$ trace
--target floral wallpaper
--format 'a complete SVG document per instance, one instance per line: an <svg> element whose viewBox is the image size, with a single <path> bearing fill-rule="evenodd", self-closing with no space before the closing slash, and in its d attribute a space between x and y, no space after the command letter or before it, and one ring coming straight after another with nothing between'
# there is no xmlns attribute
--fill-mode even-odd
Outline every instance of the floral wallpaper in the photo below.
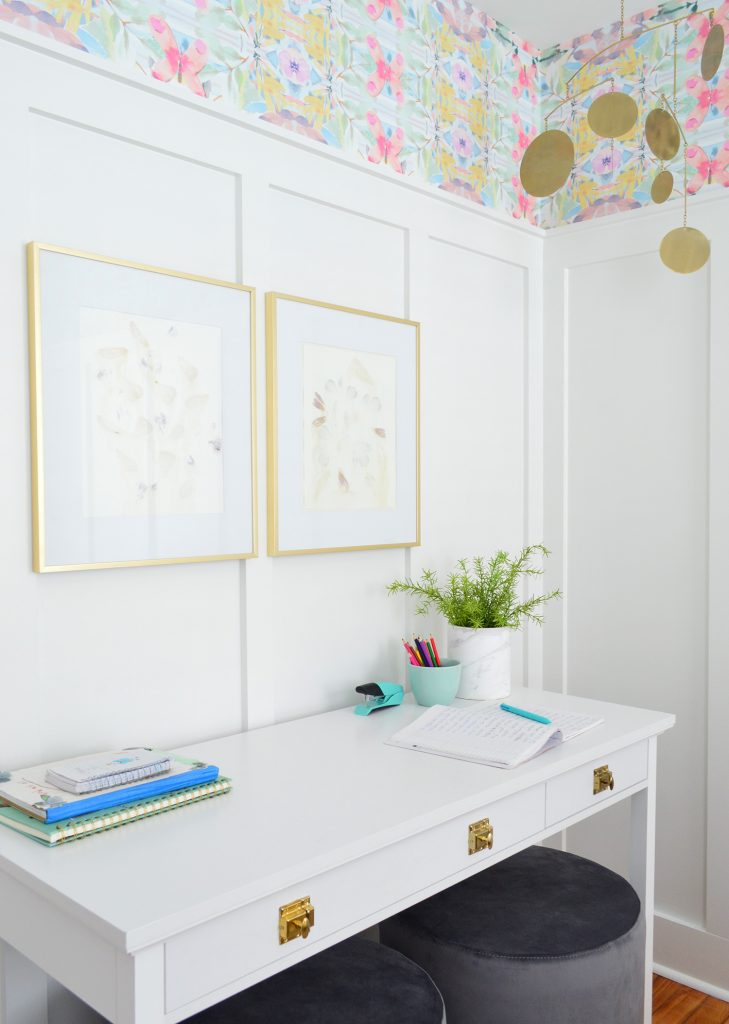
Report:
<svg viewBox="0 0 729 1024"><path fill-rule="evenodd" d="M626 23L624 43L620 43L619 23L539 54L541 116L548 115L565 96L566 81L584 62L615 40L619 44L580 72L571 85L572 94L595 85L593 90L565 104L549 118L549 127L567 130L575 144L576 161L569 182L554 196L540 202L538 214L540 225L547 227L640 207L651 203L651 182L664 165L674 174L674 197L683 191L684 166L683 147L671 162L663 165L654 156L645 141L644 127L647 114L661 103L662 94L673 108L675 42L676 112L687 139L687 181L689 194L694 194L708 183L729 186L729 144L726 119L729 114L729 45L718 75L708 84L700 76L701 50L711 25L708 16L692 13L710 7L710 2L699 5L695 3L668 3L639 15ZM635 129L619 140L598 140L589 128L586 113L594 99L611 88L629 93L638 105L639 116ZM723 24L729 42L729 0L725 0L715 9L714 22ZM691 13L689 18L675 26L669 24L631 39L634 34Z"/></svg>
<svg viewBox="0 0 729 1024"><path fill-rule="evenodd" d="M550 226L640 206L650 201L650 184L658 165L644 143L641 125L660 92L672 93L674 29L667 26L613 50L607 63L595 62L575 80L574 91L612 74L615 89L627 89L640 105L639 127L623 140L595 145L584 111L606 85L566 104L550 118L550 126L568 129L576 144L576 165L566 186L554 197L536 201L522 191L518 171L522 155L541 127L543 119L564 94L565 81L584 60L620 34L617 25L540 53L465 0L38 0L0 0L0 20L112 62L123 68L347 152L403 175L410 175L477 204L504 211L515 218ZM709 183L729 184L729 143L726 138L726 117L729 112L729 69L707 85L698 74L702 36L708 31L708 19L697 15L679 27L677 36L679 115L689 134L690 191ZM696 3L681 2L643 13L626 25L626 34L697 9ZM725 0L717 14L729 30L729 0ZM683 168L673 170L682 185Z"/></svg>

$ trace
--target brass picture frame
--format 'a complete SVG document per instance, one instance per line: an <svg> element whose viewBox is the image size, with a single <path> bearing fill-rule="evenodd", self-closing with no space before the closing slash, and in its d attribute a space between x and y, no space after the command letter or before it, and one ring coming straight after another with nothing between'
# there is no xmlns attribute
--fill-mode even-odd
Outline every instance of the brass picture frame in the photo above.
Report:
<svg viewBox="0 0 729 1024"><path fill-rule="evenodd" d="M40 573L236 560L256 557L258 553L256 377L256 290L250 286L56 245L34 241L27 244L30 387L33 571ZM126 269L247 293L250 313L248 321L250 352L247 369L250 376L250 550L160 557L117 559L84 562L50 562L47 556L46 463L46 445L44 435L44 404L42 286L41 258L44 253L56 254Z"/></svg>
<svg viewBox="0 0 729 1024"><path fill-rule="evenodd" d="M412 320L278 292L267 292L266 297L266 376L267 398L267 508L268 555L276 557L281 556L413 547L421 544L420 471L420 323ZM413 332L413 454L414 459L413 516L414 528L412 536L371 543L292 545L281 543L281 477L279 414L279 322L278 311L280 303L292 303L356 317L399 325Z"/></svg>

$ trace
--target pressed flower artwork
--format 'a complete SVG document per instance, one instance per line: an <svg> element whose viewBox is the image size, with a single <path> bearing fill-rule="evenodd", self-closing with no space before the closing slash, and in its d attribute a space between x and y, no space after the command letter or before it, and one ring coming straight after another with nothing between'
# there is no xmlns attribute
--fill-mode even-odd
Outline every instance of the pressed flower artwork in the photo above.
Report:
<svg viewBox="0 0 729 1024"><path fill-rule="evenodd" d="M267 296L268 442L269 554L278 555L419 544L419 325L413 321L272 293Z"/></svg>
<svg viewBox="0 0 729 1024"><path fill-rule="evenodd" d="M306 509L372 509L393 507L395 503L396 451L396 426L394 413L396 397L396 364L393 356L307 343L303 346L304 430L304 498Z"/></svg>
<svg viewBox="0 0 729 1024"><path fill-rule="evenodd" d="M107 310L81 309L82 394L84 403L85 443L84 502L87 516L155 516L196 514L221 514L224 508L222 418L221 332L218 326L179 322Z"/></svg>
<svg viewBox="0 0 729 1024"><path fill-rule="evenodd" d="M30 282L33 445L33 568L47 572L250 557L256 551L254 456L253 291L245 286L32 242L28 249Z"/></svg>

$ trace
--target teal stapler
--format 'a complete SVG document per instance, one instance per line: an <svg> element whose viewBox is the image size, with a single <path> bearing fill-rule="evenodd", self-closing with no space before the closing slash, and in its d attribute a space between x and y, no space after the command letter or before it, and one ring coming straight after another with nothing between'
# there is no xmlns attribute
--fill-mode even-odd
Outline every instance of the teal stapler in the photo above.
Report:
<svg viewBox="0 0 729 1024"><path fill-rule="evenodd" d="M355 707L355 714L365 716L374 711L389 707L394 707L401 704L404 696L404 688L398 684L385 682L364 684L356 687L356 692L364 695L364 703Z"/></svg>

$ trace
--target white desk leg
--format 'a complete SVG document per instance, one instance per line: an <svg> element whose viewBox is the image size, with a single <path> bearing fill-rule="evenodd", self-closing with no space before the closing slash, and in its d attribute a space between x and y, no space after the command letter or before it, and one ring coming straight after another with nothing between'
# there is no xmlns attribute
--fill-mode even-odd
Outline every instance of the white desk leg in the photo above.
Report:
<svg viewBox="0 0 729 1024"><path fill-rule="evenodd" d="M117 1002L115 1024L161 1024L164 1019L164 947L160 945L142 951L133 956L119 952L117 956Z"/></svg>
<svg viewBox="0 0 729 1024"><path fill-rule="evenodd" d="M656 760L657 740L655 736L649 740L647 787L631 798L631 828L630 879L640 898L644 911L646 931L644 1024L651 1024L652 1012L653 939L654 925L655 828L656 802Z"/></svg>
<svg viewBox="0 0 729 1024"><path fill-rule="evenodd" d="M7 943L0 940L0 1024L47 1024L47 975Z"/></svg>

